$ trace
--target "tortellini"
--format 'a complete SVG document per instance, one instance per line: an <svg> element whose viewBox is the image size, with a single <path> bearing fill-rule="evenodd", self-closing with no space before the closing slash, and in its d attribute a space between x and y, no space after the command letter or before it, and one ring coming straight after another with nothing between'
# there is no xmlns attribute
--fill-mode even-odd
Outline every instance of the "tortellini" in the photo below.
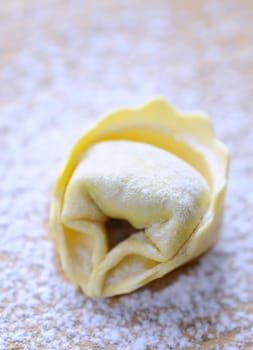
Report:
<svg viewBox="0 0 253 350"><path fill-rule="evenodd" d="M164 101L156 99L138 109L122 109L107 115L82 137L71 152L64 170L56 183L51 210L51 226L57 242L63 268L72 282L90 296L111 296L130 292L163 275L203 253L216 242L226 186L228 163L228 153L224 145L216 139L208 118L201 114L184 114L176 110Z"/></svg>

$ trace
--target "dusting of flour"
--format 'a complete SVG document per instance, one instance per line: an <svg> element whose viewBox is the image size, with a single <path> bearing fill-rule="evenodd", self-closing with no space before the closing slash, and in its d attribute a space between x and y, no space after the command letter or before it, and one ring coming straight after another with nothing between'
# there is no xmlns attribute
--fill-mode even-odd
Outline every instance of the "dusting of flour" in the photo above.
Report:
<svg viewBox="0 0 253 350"><path fill-rule="evenodd" d="M253 8L251 0L197 1L193 0L136 2L101 1L100 7L95 3L78 0L70 1L22 1L7 2L0 10L1 42L4 49L0 57L0 79L1 83L0 104L0 195L0 349L62 349L90 349L157 350L199 348L223 350L251 349L253 345L253 276L253 218L252 214L253 142L252 68L253 40L252 24ZM217 135L229 146L232 157L229 186L226 200L224 222L220 242L200 259L131 295L110 299L89 299L74 289L59 271L55 259L54 246L47 229L48 209L52 188L65 156L80 133L95 117L118 105L134 105L143 103L155 94L163 95L175 105L189 109L202 109L210 112Z"/></svg>

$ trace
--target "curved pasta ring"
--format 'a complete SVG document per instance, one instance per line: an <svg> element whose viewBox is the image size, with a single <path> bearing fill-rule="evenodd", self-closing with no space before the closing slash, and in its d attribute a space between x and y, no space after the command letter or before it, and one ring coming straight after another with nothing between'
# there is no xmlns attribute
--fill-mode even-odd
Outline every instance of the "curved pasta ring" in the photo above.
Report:
<svg viewBox="0 0 253 350"><path fill-rule="evenodd" d="M105 116L78 141L69 155L66 165L55 186L50 218L51 226L56 238L64 271L76 286L80 286L89 296L108 296L130 292L156 278L160 277L179 266L200 255L208 249L218 240L218 227L220 221L228 172L228 152L224 145L217 140L208 117L203 114L190 113L186 114L175 109L162 99L156 99L139 108L133 109L123 109L117 110ZM61 217L62 210L66 188L70 179L86 149L95 143L107 140L126 140L144 142L159 147L172 153L184 160L203 175L210 188L210 203L209 208L196 229L184 245L172 259L156 265L147 272L141 279L137 277L129 283L123 283L116 285L110 285L109 280L106 275L114 266L99 267L92 272L88 282L79 281L73 272L68 251L68 246ZM104 247L102 242L96 242L97 259L105 255Z"/></svg>

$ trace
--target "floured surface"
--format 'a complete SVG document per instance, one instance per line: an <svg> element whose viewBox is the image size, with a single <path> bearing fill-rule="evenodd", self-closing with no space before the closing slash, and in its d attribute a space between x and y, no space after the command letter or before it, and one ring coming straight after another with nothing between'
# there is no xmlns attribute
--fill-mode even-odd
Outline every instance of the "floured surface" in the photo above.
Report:
<svg viewBox="0 0 253 350"><path fill-rule="evenodd" d="M103 1L99 7L79 0L34 2L21 0L11 2L0 10L3 53L0 57L0 79L2 88L0 95L1 192L0 281L0 349L174 349L196 347L211 349L250 349L253 345L253 310L252 269L253 233L252 210L253 150L252 146L253 128L252 77L253 35L252 24L253 6L251 1L172 1L126 2ZM230 148L232 159L229 185L221 240L214 249L198 260L131 295L107 300L90 300L81 294L64 278L55 262L54 246L47 229L48 211L51 189L65 156L80 133L95 117L116 106L141 104L154 95L162 95L177 106L187 109L203 109L211 115L217 134Z"/></svg>

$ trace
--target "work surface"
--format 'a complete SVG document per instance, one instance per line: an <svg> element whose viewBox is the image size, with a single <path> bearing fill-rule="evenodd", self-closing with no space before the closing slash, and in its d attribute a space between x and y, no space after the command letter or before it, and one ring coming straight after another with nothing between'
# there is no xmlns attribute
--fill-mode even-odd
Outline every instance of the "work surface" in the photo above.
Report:
<svg viewBox="0 0 253 350"><path fill-rule="evenodd" d="M0 135L1 179L0 224L1 228L0 245L0 349L105 349L144 350L187 349L191 348L232 350L253 348L253 184L253 58L253 2L236 0L128 1L50 1L15 0L2 4L0 11L1 51L0 60ZM216 247L199 259L130 295L108 299L89 299L73 287L64 277L48 229L48 212L52 187L66 155L75 140L88 125L106 111L119 106L137 106L155 95L163 96L179 108L187 110L204 110L210 115L217 134L231 151L230 181L226 199L224 222L220 241Z"/></svg>

